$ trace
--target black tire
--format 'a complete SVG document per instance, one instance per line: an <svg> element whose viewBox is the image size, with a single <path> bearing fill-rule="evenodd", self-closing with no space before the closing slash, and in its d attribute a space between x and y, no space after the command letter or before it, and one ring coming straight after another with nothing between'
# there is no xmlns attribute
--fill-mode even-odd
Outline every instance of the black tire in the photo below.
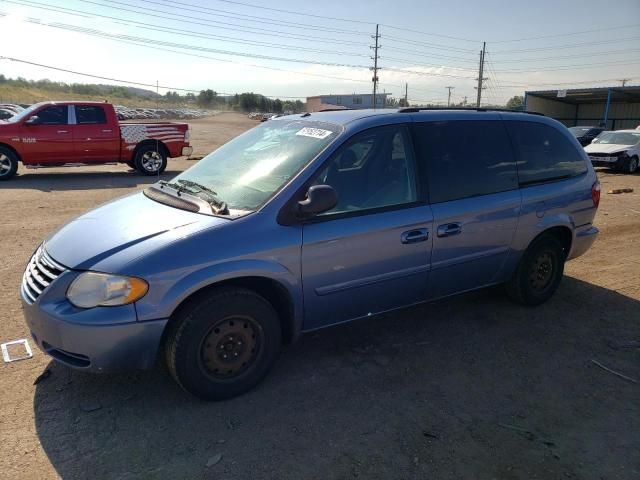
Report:
<svg viewBox="0 0 640 480"><path fill-rule="evenodd" d="M633 157L627 158L623 161L622 166L622 170L624 173L631 174L635 173L638 168L638 157L634 156Z"/></svg>
<svg viewBox="0 0 640 480"><path fill-rule="evenodd" d="M167 155L163 146L154 142L150 142L143 145L137 150L134 161L135 169L143 175L154 176L163 173L167 165Z"/></svg>
<svg viewBox="0 0 640 480"><path fill-rule="evenodd" d="M554 235L544 234L533 241L524 254L513 276L506 284L507 293L513 300L524 305L533 306L539 305L545 302L555 293L563 276L566 254L560 241Z"/></svg>
<svg viewBox="0 0 640 480"><path fill-rule="evenodd" d="M277 313L268 301L253 291L241 288L223 288L197 300L177 314L172 320L164 345L165 360L169 371L178 384L189 393L204 400L222 400L243 394L258 384L267 374L277 357L281 347L281 329Z"/></svg>
<svg viewBox="0 0 640 480"><path fill-rule="evenodd" d="M16 174L18 167L18 158L16 154L11 150L4 147L0 147L0 181L5 181L10 179Z"/></svg>

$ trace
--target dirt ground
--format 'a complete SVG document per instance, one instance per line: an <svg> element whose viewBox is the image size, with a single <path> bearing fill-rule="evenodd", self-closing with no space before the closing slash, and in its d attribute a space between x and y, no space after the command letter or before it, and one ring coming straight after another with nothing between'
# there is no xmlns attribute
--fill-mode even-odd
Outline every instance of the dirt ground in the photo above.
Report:
<svg viewBox="0 0 640 480"><path fill-rule="evenodd" d="M595 224L602 230L594 247L584 256L567 264L565 277L557 294L545 305L531 309L512 304L495 288L311 334L284 350L272 374L253 392L223 403L203 403L182 392L161 369L119 376L97 376L80 373L54 363L37 350L31 360L0 365L0 478L129 479L165 478L258 479L635 479L640 478L640 385L599 368L593 361L640 381L640 174L629 176L600 170L603 194ZM153 181L130 172L124 165L89 168L20 171L14 180L0 185L0 238L4 253L0 267L0 342L29 337L21 312L19 285L27 259L47 233L81 213L105 201L136 190ZM256 123L241 115L224 114L192 123L195 152L205 154ZM194 162L172 159L164 177L169 178ZM610 188L633 187L635 192L617 195L605 194ZM34 387L34 380L48 368L52 374Z"/></svg>

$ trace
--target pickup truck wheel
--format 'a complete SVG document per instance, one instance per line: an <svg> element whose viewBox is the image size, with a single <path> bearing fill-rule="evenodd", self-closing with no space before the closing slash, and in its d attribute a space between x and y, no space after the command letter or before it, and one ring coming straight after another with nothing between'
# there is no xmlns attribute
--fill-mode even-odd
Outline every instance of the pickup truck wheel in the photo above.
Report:
<svg viewBox="0 0 640 480"><path fill-rule="evenodd" d="M0 147L0 181L8 180L13 177L16 173L18 168L18 159L14 152L8 149Z"/></svg>
<svg viewBox="0 0 640 480"><path fill-rule="evenodd" d="M563 275L565 259L565 253L559 240L552 235L545 234L534 240L524 254L513 277L506 283L506 289L509 296L514 300L525 305L534 306L541 304L548 300L558 288Z"/></svg>
<svg viewBox="0 0 640 480"><path fill-rule="evenodd" d="M251 290L240 288L224 288L205 298L199 300L180 312L172 321L164 344L166 364L173 377L184 390L204 400L222 400L242 394L251 389L265 377L278 355L281 345L281 330L278 317L272 305L265 299Z"/></svg>
<svg viewBox="0 0 640 480"><path fill-rule="evenodd" d="M166 169L167 163L167 157L162 147L158 145L158 146L149 144L141 147L138 151L134 160L135 168L142 174L151 176L161 174Z"/></svg>

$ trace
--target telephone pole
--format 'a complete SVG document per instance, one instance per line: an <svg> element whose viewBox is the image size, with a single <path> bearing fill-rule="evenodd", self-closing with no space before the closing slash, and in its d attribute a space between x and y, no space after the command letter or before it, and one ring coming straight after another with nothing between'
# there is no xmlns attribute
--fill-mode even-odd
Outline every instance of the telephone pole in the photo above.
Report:
<svg viewBox="0 0 640 480"><path fill-rule="evenodd" d="M451 86L447 86L444 88L448 89L448 100L447 105L449 108L450 104L451 94L451 90L455 88L456 87Z"/></svg>
<svg viewBox="0 0 640 480"><path fill-rule="evenodd" d="M373 73L372 81L373 83L373 108L376 108L376 102L378 78L378 61L379 57L378 55L378 51L381 46L379 46L379 37L380 39L379 30L379 26L377 23L376 28L376 35L371 37L375 40L375 46L369 47L374 49L374 55L372 58L374 61L374 67L370 69L374 72Z"/></svg>
<svg viewBox="0 0 640 480"><path fill-rule="evenodd" d="M408 83L405 83L405 102L404 106L407 107L409 107L408 100Z"/></svg>
<svg viewBox="0 0 640 480"><path fill-rule="evenodd" d="M484 65L485 60L486 42L483 42L483 48L480 53L479 74L478 79L478 86L474 88L476 88L478 92L477 95L477 100L476 107L479 108L481 104L481 95L483 87L483 81L488 79L483 77Z"/></svg>
<svg viewBox="0 0 640 480"><path fill-rule="evenodd" d="M624 87L625 87L626 83L632 79L629 78L625 78L617 80L621 82L621 86Z"/></svg>

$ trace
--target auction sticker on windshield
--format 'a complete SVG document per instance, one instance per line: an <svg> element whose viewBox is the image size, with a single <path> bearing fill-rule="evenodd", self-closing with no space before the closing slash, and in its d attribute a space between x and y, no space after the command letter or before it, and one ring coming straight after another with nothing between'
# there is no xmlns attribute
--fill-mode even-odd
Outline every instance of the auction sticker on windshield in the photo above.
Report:
<svg viewBox="0 0 640 480"><path fill-rule="evenodd" d="M330 131L322 129L306 127L304 127L296 133L296 135L309 137L319 139L323 139L334 133Z"/></svg>

